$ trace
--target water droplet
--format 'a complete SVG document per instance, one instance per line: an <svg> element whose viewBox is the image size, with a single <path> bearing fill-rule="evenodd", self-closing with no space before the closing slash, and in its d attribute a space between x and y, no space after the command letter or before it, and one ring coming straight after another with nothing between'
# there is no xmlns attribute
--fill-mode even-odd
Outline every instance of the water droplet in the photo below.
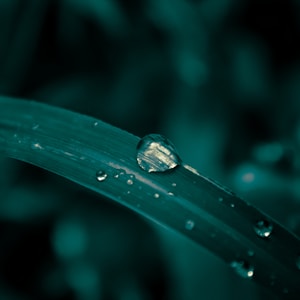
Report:
<svg viewBox="0 0 300 300"><path fill-rule="evenodd" d="M128 185L133 185L133 180L132 179L128 179L127 182Z"/></svg>
<svg viewBox="0 0 300 300"><path fill-rule="evenodd" d="M172 183L172 186L175 187L178 185L176 183Z"/></svg>
<svg viewBox="0 0 300 300"><path fill-rule="evenodd" d="M193 220L187 220L185 224L185 228L188 230L192 230L194 228L195 224Z"/></svg>
<svg viewBox="0 0 300 300"><path fill-rule="evenodd" d="M96 175L97 181L101 182L105 180L107 177L107 175L104 171L100 170L96 173Z"/></svg>
<svg viewBox="0 0 300 300"><path fill-rule="evenodd" d="M154 199L155 197L156 199L160 197L161 196L157 193L155 193L154 195Z"/></svg>
<svg viewBox="0 0 300 300"><path fill-rule="evenodd" d="M35 150L43 150L43 147L39 144L41 143L36 142L34 143L32 143L31 148Z"/></svg>
<svg viewBox="0 0 300 300"><path fill-rule="evenodd" d="M219 197L218 200L219 202L223 202L224 199L221 197Z"/></svg>
<svg viewBox="0 0 300 300"><path fill-rule="evenodd" d="M234 202L233 204L232 202L230 205L231 208L234 208L235 206Z"/></svg>
<svg viewBox="0 0 300 300"><path fill-rule="evenodd" d="M237 274L243 278L249 279L247 278L252 278L254 274L254 267L252 266L248 263L244 261L234 261L232 262L231 262L230 266L234 269Z"/></svg>
<svg viewBox="0 0 300 300"><path fill-rule="evenodd" d="M141 139L137 146L137 161L139 166L144 170L148 172L164 172L168 170L172 169L179 165L181 161L174 146L168 139L161 135L157 134L149 134Z"/></svg>
<svg viewBox="0 0 300 300"><path fill-rule="evenodd" d="M255 252L252 250L248 250L247 254L249 254L247 255L251 257L254 256Z"/></svg>
<svg viewBox="0 0 300 300"><path fill-rule="evenodd" d="M169 191L168 194L170 196L174 196L174 193Z"/></svg>
<svg viewBox="0 0 300 300"><path fill-rule="evenodd" d="M259 220L254 226L254 230L256 234L260 237L264 238L268 238L271 234L273 230L273 225L269 222L265 220Z"/></svg>
<svg viewBox="0 0 300 300"><path fill-rule="evenodd" d="M296 259L296 265L299 270L300 270L300 255L298 255L298 257Z"/></svg>
<svg viewBox="0 0 300 300"><path fill-rule="evenodd" d="M94 127L97 127L99 124L98 120L97 122L96 120L93 124Z"/></svg>

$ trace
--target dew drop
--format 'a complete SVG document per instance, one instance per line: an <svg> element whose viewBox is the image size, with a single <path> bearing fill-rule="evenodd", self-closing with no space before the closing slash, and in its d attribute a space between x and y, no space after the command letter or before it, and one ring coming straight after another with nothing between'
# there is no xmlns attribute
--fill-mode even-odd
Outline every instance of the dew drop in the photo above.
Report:
<svg viewBox="0 0 300 300"><path fill-rule="evenodd" d="M107 175L104 171L100 170L96 173L96 175L97 181L101 182L105 181L105 180L107 177Z"/></svg>
<svg viewBox="0 0 300 300"><path fill-rule="evenodd" d="M192 230L194 228L195 224L193 220L187 220L185 224L185 228L188 230Z"/></svg>
<svg viewBox="0 0 300 300"><path fill-rule="evenodd" d="M269 222L265 220L261 220L255 223L257 224L254 225L254 229L255 233L260 237L265 238L271 237L270 236L273 230L273 225Z"/></svg>
<svg viewBox="0 0 300 300"><path fill-rule="evenodd" d="M155 197L156 199L160 197L161 196L157 193L155 193L154 195L154 199Z"/></svg>
<svg viewBox="0 0 300 300"><path fill-rule="evenodd" d="M97 122L96 120L93 124L94 127L97 127L99 124L98 120Z"/></svg>
<svg viewBox="0 0 300 300"><path fill-rule="evenodd" d="M249 249L247 252L248 256L252 257L252 255L253 257L255 253L254 252L254 251Z"/></svg>
<svg viewBox="0 0 300 300"><path fill-rule="evenodd" d="M173 144L165 137L161 135L157 134L149 134L141 139L137 146L137 161L139 166L144 170L148 172L164 172L168 170L172 169L179 165L181 161L175 148Z"/></svg>
<svg viewBox="0 0 300 300"><path fill-rule="evenodd" d="M127 182L128 185L133 185L133 180L132 179L128 179Z"/></svg>
<svg viewBox="0 0 300 300"><path fill-rule="evenodd" d="M39 144L41 143L36 142L34 143L32 143L31 148L35 150L43 150L43 147Z"/></svg>
<svg viewBox="0 0 300 300"><path fill-rule="evenodd" d="M174 182L173 184L172 182L172 186L175 187L178 185Z"/></svg>
<svg viewBox="0 0 300 300"><path fill-rule="evenodd" d="M174 196L174 193L170 191L168 193L169 196Z"/></svg>
<svg viewBox="0 0 300 300"><path fill-rule="evenodd" d="M233 204L232 202L230 205L231 208L234 208L235 206L234 202Z"/></svg>
<svg viewBox="0 0 300 300"><path fill-rule="evenodd" d="M243 278L244 278L248 279L253 277L254 273L254 267L252 266L248 263L244 261L235 261L231 262L230 266L234 269L237 274Z"/></svg>

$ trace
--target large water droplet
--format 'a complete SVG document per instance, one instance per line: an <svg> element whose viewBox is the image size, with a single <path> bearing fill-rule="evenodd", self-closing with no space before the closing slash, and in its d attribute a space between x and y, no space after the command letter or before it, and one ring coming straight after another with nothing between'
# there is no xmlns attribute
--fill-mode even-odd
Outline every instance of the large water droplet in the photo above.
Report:
<svg viewBox="0 0 300 300"><path fill-rule="evenodd" d="M107 175L104 171L100 170L96 173L96 177L97 181L101 182L105 180L107 177Z"/></svg>
<svg viewBox="0 0 300 300"><path fill-rule="evenodd" d="M192 230L194 228L195 224L193 220L187 220L185 224L185 228L188 230Z"/></svg>
<svg viewBox="0 0 300 300"><path fill-rule="evenodd" d="M254 274L254 267L252 266L248 263L244 261L232 261L230 265L235 271L238 275L244 278L252 278Z"/></svg>
<svg viewBox="0 0 300 300"><path fill-rule="evenodd" d="M256 234L260 237L264 238L268 238L271 234L273 230L273 225L269 222L265 220L261 220L257 222L256 223L254 226L254 230Z"/></svg>
<svg viewBox="0 0 300 300"><path fill-rule="evenodd" d="M140 167L144 170L148 172L164 172L168 170L172 169L179 165L181 161L174 146L168 139L161 135L157 134L151 134L146 136L141 139L137 146L137 161Z"/></svg>

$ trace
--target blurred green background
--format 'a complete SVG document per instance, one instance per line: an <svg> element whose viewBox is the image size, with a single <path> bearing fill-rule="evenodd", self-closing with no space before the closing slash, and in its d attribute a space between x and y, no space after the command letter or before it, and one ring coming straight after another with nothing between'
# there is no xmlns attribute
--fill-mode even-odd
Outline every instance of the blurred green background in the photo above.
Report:
<svg viewBox="0 0 300 300"><path fill-rule="evenodd" d="M300 116L300 2L296 0L144 0L0 0L0 94L34 100L66 108L96 117L140 136L154 132L164 134L174 142L183 160L207 175L225 184L242 196L277 219L295 233L300 234ZM200 247L173 233L154 225L114 203L65 180L38 168L0 156L1 169L0 176L0 299L9 300L33 299L86 300L128 300L265 299L265 292L250 282L240 278L225 264Z"/></svg>

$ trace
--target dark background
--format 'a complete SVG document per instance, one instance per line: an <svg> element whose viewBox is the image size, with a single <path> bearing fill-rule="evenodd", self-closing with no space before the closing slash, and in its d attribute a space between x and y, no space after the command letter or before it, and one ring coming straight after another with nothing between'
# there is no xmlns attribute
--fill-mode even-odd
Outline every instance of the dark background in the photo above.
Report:
<svg viewBox="0 0 300 300"><path fill-rule="evenodd" d="M223 183L278 220L288 228L299 234L300 224L300 180L299 175L300 113L300 1L256 0L53 0L0 0L0 94L39 101L66 108L96 117L140 136L153 132L164 134L174 142L183 160L207 175ZM206 251L181 237L157 227L129 211L78 186L38 168L23 163L0 157L0 299L9 300L33 299L131 300L262 299L265 293L250 282L240 279L230 268Z"/></svg>

